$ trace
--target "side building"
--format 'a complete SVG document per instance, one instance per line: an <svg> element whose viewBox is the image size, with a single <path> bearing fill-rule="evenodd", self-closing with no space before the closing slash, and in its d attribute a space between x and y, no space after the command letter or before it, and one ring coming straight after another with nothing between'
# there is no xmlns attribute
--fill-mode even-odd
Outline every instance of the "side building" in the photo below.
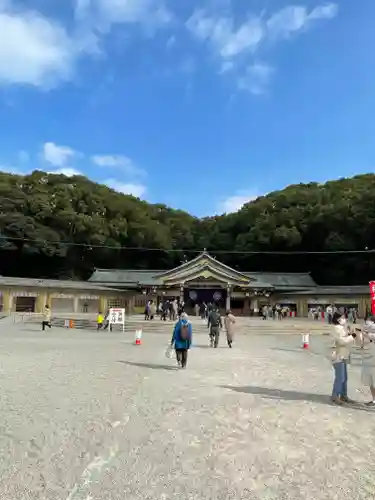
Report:
<svg viewBox="0 0 375 500"><path fill-rule="evenodd" d="M316 284L309 273L281 273L241 272L226 265L204 252L192 260L168 271L153 270L107 269L96 269L88 281L74 281L0 277L0 311L7 314L15 312L41 312L46 303L52 308L53 314L86 313L96 313L111 307L125 307L129 313L143 312L148 300L160 301L175 298L185 301L187 309L191 311L196 303L216 301L223 310L230 309L237 315L250 315L256 313L265 304L279 304L287 307L299 317L307 317L309 309L320 307L324 309L330 304L357 309L362 318L370 306L369 286L323 287Z"/></svg>

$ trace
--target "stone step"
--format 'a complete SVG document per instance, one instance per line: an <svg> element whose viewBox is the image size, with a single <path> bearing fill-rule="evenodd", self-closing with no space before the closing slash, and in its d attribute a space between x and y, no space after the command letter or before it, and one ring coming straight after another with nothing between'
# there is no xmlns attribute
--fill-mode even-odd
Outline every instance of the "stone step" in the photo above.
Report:
<svg viewBox="0 0 375 500"><path fill-rule="evenodd" d="M327 324L324 329L322 325L312 325L315 327L311 329L309 324L282 324L271 322L266 325L262 322L258 323L254 322L250 322L236 325L235 334L299 334L305 333L318 334L329 334L330 328ZM148 321L133 321L130 319L125 322L125 331L130 332L134 334L136 330L141 329L144 334L150 333L157 334L172 333L174 322ZM91 320L78 319L73 322L73 329L83 329L93 331L97 329L97 325L95 321ZM193 332L196 334L208 334L207 323L199 322L193 322ZM66 320L59 318L52 318L52 325L55 327L67 328ZM122 325L113 325L113 331L122 331Z"/></svg>

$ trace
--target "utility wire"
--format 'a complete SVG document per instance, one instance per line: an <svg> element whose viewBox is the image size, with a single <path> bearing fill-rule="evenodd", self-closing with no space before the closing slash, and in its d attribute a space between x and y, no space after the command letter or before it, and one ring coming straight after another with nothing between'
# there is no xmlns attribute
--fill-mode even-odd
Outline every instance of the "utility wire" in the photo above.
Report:
<svg viewBox="0 0 375 500"><path fill-rule="evenodd" d="M174 253L194 253L199 254L203 252L203 249L170 249L143 247L136 247L120 246L100 244L80 243L69 241L37 239L0 235L0 240L18 241L36 243L58 245L72 247L84 247L90 249L111 249L118 250L141 251L155 252ZM210 250L209 253L218 254L258 255L314 255L361 254L375 254L375 249L365 249L363 250L343 250L321 251L264 251L230 250Z"/></svg>

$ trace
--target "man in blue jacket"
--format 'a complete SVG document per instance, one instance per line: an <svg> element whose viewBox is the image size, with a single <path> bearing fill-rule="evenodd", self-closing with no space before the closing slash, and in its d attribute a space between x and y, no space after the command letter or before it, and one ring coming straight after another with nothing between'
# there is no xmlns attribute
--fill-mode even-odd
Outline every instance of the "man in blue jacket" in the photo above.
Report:
<svg viewBox="0 0 375 500"><path fill-rule="evenodd" d="M182 313L180 320L176 324L174 328L171 344L175 348L177 361L179 368L186 368L188 355L188 350L190 349L192 340L192 324L188 321L186 313Z"/></svg>

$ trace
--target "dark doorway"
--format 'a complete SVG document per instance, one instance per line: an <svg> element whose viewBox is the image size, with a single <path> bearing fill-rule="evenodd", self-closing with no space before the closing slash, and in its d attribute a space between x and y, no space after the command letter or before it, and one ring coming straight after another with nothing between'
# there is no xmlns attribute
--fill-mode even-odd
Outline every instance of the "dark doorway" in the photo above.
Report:
<svg viewBox="0 0 375 500"><path fill-rule="evenodd" d="M16 312L35 312L35 309L36 297L16 297L15 299L16 305L15 303L15 308Z"/></svg>
<svg viewBox="0 0 375 500"><path fill-rule="evenodd" d="M227 293L226 289L216 288L209 289L205 288L199 289L198 287L193 289L185 289L184 294L184 300L186 308L190 310L194 309L195 304L201 304L204 302L207 304L212 303L216 303L220 309L225 309L226 303Z"/></svg>

